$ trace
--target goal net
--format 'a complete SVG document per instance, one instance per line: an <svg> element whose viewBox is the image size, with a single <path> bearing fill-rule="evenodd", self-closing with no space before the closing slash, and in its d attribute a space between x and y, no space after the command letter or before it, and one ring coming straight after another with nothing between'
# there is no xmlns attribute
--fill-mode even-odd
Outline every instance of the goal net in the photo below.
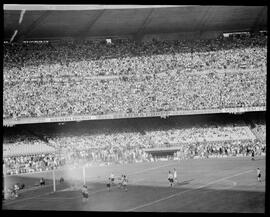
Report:
<svg viewBox="0 0 270 217"><path fill-rule="evenodd" d="M85 173L85 167L81 166L83 167L71 168L64 168L66 169L52 171L53 175L53 191L79 191L86 182Z"/></svg>
<svg viewBox="0 0 270 217"><path fill-rule="evenodd" d="M18 196L18 197L25 196L37 195L39 194L62 191L79 191L86 182L85 177L85 167L81 166L76 168L64 168L53 170L44 171L28 173L17 174L9 175L4 175L2 181L2 197L6 200L13 199ZM15 188L17 190L15 193Z"/></svg>

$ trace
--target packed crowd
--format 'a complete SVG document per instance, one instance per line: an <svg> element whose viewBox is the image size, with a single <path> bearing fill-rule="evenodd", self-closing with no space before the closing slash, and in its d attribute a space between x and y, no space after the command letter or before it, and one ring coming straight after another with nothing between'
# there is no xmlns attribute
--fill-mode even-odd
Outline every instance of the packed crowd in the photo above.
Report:
<svg viewBox="0 0 270 217"><path fill-rule="evenodd" d="M253 130L253 133L255 130L256 135L263 141L267 140L266 139L266 125L265 121L257 121L256 123L255 121L255 126Z"/></svg>
<svg viewBox="0 0 270 217"><path fill-rule="evenodd" d="M87 41L70 43L66 42L61 42L53 44L47 43L4 44L4 77L3 114L4 118L41 117L92 114L90 115L125 113L145 113L163 111L193 110L236 107L266 106L266 70L267 36L261 34L243 38L226 38L211 40L181 41L154 41L137 44L128 40L117 40L108 45L101 41Z"/></svg>
<svg viewBox="0 0 270 217"><path fill-rule="evenodd" d="M93 80L74 81L55 83L48 83L40 84L36 82L17 84L8 87L4 87L3 104L4 118L31 117L65 116L70 115L82 115L89 114L93 115L106 114L144 113L164 111L193 110L213 109L217 108L263 106L266 104L266 72L248 71L244 72L230 73L210 73L173 75L157 76L149 76L142 78L128 78L125 82L121 79Z"/></svg>
<svg viewBox="0 0 270 217"><path fill-rule="evenodd" d="M172 144L178 144L194 142L201 142L224 141L254 139L256 138L252 133L248 127L229 127L207 128L198 128L194 127L187 129L179 129L163 130L148 132L145 134L150 137L154 144L163 144L167 143Z"/></svg>
<svg viewBox="0 0 270 217"><path fill-rule="evenodd" d="M20 81L24 78L43 77L51 76L55 77L70 76L80 76L84 77L106 75L133 75L152 74L159 72L177 69L183 70L200 71L204 71L212 69L220 69L259 68L266 65L267 36L259 33L255 35L240 37L221 37L217 39L188 41L183 40L161 41L154 40L152 41L137 43L128 39L114 39L112 44L106 44L104 40L96 41L84 41L68 42L64 41L55 43L34 43L12 44L4 44L4 64L6 79Z"/></svg>
<svg viewBox="0 0 270 217"><path fill-rule="evenodd" d="M242 156L251 156L252 151L254 151L255 155L258 156L265 155L266 151L266 145L258 140L234 140L230 141L217 141L204 143L200 143L186 144L181 145L179 151L175 152L174 155L174 159L180 159L201 158L210 158L219 157Z"/></svg>
<svg viewBox="0 0 270 217"><path fill-rule="evenodd" d="M10 157L4 157L3 160L5 173L6 175L10 175L24 173L28 173L45 171L50 170L57 168L62 165L62 161L54 154L39 154L35 155L25 155Z"/></svg>
<svg viewBox="0 0 270 217"><path fill-rule="evenodd" d="M266 140L266 125L264 124L260 124L262 125L256 125L256 126L255 130L260 134L260 138L263 140Z"/></svg>
<svg viewBox="0 0 270 217"><path fill-rule="evenodd" d="M67 164L73 165L80 164L85 162L89 162L92 164L99 164L120 163L141 162L146 157L141 148L149 147L146 143L146 139L138 133L134 132L123 132L115 132L94 134L92 135L86 134L78 136L54 136L49 139L50 144L54 146L56 149L60 149L60 151L65 158Z"/></svg>
<svg viewBox="0 0 270 217"><path fill-rule="evenodd" d="M53 147L49 145L43 140L23 129L18 130L14 129L13 131L8 131L4 129L3 146L3 157L15 156L26 155L31 155L54 153L55 149Z"/></svg>
<svg viewBox="0 0 270 217"><path fill-rule="evenodd" d="M266 151L266 144L258 140L232 140L230 141L195 142L197 143L188 142L176 145L174 144L167 144L159 145L134 147L132 148L112 146L105 147L87 148L80 150L76 149L75 147L69 148L70 152L62 152L61 155L53 154L48 154L24 156L10 157L4 158L5 175L9 175L45 171L55 169L64 166L76 167L85 164L89 166L94 165L100 165L121 164L143 162L157 161L166 158L168 160L172 159L176 160L204 158L239 156L251 156L252 150L258 156L265 155ZM179 150L173 153L175 154L166 156L162 155L158 156L147 151L148 148L165 148L173 147Z"/></svg>
<svg viewBox="0 0 270 217"><path fill-rule="evenodd" d="M31 142L27 141L20 142L16 142L12 144L3 144L3 155L4 157L11 156L30 155L34 154L47 153L54 153L55 151L55 149L50 146L49 146L44 142L38 140Z"/></svg>
<svg viewBox="0 0 270 217"><path fill-rule="evenodd" d="M265 151L266 143L257 139L247 125L242 121L231 122L227 120L220 121L220 119L208 121L208 120L201 121L196 117L192 122L191 118L175 120L167 126L159 123L152 120L149 124L145 123L141 128L136 130L135 124L122 124L122 129L117 128L117 123L108 128L101 128L94 126L92 128L87 125L76 128L76 124L66 128L62 127L55 129L50 126L52 132L46 130L47 141L49 146L53 147L56 151L54 153L22 156L4 157L4 163L7 170L6 174L14 174L48 170L62 166L67 166L76 167L84 164L93 165L125 164L130 163L160 160L161 158L151 154L149 150L167 148L175 148L179 150L174 155L164 156L168 159L174 158L175 159L200 158L234 156L249 156L253 150L256 155L264 155ZM44 144L44 141L36 139L36 143ZM194 127L193 121L198 121ZM125 126L131 125L131 129ZM15 138L12 144L16 144ZM42 132L42 129L37 130Z"/></svg>

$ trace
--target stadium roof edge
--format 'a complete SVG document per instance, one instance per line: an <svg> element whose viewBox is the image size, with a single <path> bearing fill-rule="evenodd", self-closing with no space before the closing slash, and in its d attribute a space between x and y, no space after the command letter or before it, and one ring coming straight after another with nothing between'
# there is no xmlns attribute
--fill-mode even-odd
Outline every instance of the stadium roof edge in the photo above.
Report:
<svg viewBox="0 0 270 217"><path fill-rule="evenodd" d="M180 5L182 6L176 5L37 5L19 4L21 5L15 4L5 4L4 6L4 10L94 10L113 9L131 9L150 8L159 8L178 7L193 7L197 5L195 5L189 6L191 5Z"/></svg>
<svg viewBox="0 0 270 217"><path fill-rule="evenodd" d="M195 32L199 32L203 33L208 32L223 32L267 30L267 7L261 6L208 6L184 5L180 6L166 5L10 5L6 4L4 7L4 39L13 42L19 41L42 40L49 40L69 38L75 39L84 38L101 37L105 36L112 37L128 35L138 39L145 35L158 34L187 33L191 34Z"/></svg>

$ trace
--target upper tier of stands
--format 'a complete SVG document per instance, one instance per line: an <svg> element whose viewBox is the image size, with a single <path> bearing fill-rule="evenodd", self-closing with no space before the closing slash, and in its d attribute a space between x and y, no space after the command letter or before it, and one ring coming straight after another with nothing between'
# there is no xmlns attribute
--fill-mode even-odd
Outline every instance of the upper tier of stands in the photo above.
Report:
<svg viewBox="0 0 270 217"><path fill-rule="evenodd" d="M250 35L252 36L245 35L237 37L229 37L207 40L183 41L176 40L168 41L152 41L139 43L126 39L115 39L112 44L108 44L104 41L85 41L73 42L39 43L4 44L4 80L10 82L19 82L25 79L43 78L45 81L65 76L72 77L89 77L107 75L136 75L141 76L147 74L152 74L174 70L195 72L219 69L238 69L242 68L255 69L266 66L267 42L267 36L263 34Z"/></svg>
<svg viewBox="0 0 270 217"><path fill-rule="evenodd" d="M65 42L53 43L38 43L4 44L4 78L3 115L4 119L30 117L48 117L73 115L123 114L133 113L137 114L144 113L164 111L195 110L223 108L266 106L266 78L267 36L262 34L248 36L221 38L213 40L178 41L154 41L138 44L129 40L116 40L111 44L101 41L84 41L71 43Z"/></svg>

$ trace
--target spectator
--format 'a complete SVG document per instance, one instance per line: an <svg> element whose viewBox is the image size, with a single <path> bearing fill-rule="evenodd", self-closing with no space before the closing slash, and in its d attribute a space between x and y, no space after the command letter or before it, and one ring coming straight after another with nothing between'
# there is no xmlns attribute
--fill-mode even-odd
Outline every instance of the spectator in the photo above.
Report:
<svg viewBox="0 0 270 217"><path fill-rule="evenodd" d="M145 42L138 45L129 40L114 40L110 46L102 42L84 41L71 43L61 42L53 44L47 43L4 44L4 70L3 119L14 119L28 117L46 117L89 114L93 115L108 114L127 114L132 113L136 114L163 111L175 111L190 110L217 109L236 107L253 107L266 105L266 70L267 36L259 34L246 37L234 38L222 38L210 40L180 41L159 41Z"/></svg>

